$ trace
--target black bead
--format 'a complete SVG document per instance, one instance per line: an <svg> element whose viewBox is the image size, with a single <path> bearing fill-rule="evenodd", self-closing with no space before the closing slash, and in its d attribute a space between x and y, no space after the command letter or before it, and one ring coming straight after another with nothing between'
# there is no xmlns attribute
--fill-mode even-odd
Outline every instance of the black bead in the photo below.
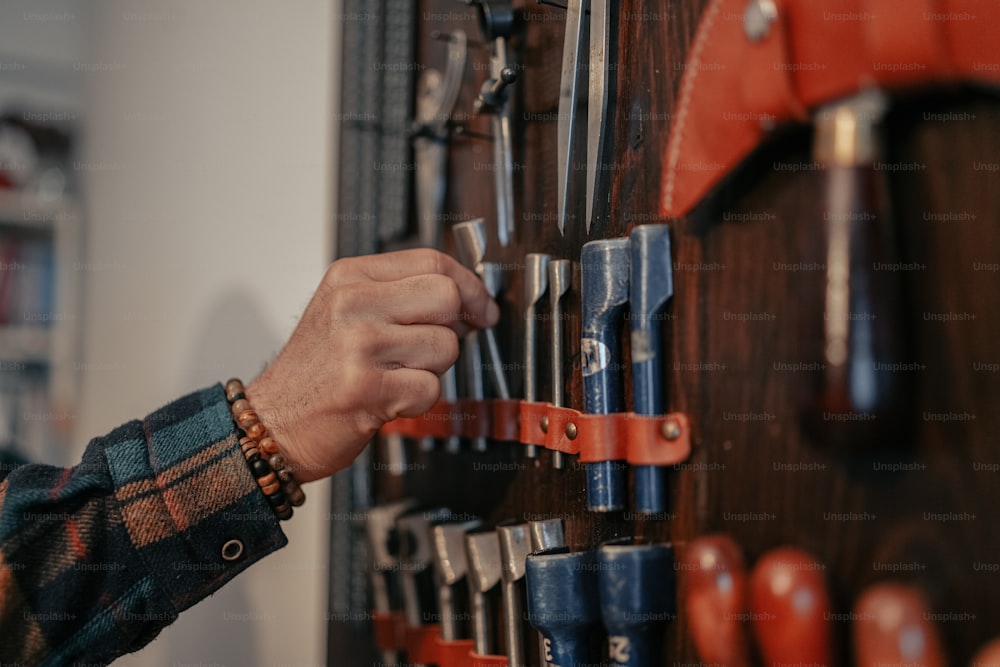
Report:
<svg viewBox="0 0 1000 667"><path fill-rule="evenodd" d="M280 490L267 497L268 501L272 507L277 507L283 504L287 503L287 496Z"/></svg>
<svg viewBox="0 0 1000 667"><path fill-rule="evenodd" d="M267 461L260 457L258 452L258 454L252 457L249 461L251 469L255 478L261 478L271 473L273 471Z"/></svg>
<svg viewBox="0 0 1000 667"><path fill-rule="evenodd" d="M246 397L244 392L239 392L229 399L230 404L234 403L238 400L245 399Z"/></svg>
<svg viewBox="0 0 1000 667"><path fill-rule="evenodd" d="M283 521L287 520L291 518L293 514L293 509L289 506L285 506L280 508L276 508L275 512L278 519Z"/></svg>

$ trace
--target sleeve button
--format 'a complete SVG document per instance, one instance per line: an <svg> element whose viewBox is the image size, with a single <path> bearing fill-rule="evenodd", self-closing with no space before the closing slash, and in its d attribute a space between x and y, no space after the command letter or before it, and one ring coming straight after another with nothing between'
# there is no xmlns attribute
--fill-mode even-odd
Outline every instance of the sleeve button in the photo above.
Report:
<svg viewBox="0 0 1000 667"><path fill-rule="evenodd" d="M229 561L234 561L238 559L243 555L244 549L244 545L240 540L234 539L230 539L222 546L221 555L224 560Z"/></svg>

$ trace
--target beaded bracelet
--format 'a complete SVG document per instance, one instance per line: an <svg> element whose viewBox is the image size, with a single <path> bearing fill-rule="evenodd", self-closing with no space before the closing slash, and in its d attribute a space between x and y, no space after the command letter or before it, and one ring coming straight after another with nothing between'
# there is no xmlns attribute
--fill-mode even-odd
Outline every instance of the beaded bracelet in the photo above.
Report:
<svg viewBox="0 0 1000 667"><path fill-rule="evenodd" d="M279 520L288 520L293 514L293 507L301 506L305 501L305 495L288 467L286 459L280 453L278 444L268 433L267 429L260 421L245 395L244 384L238 379L232 378L225 385L225 392L240 438L240 445L253 475Z"/></svg>

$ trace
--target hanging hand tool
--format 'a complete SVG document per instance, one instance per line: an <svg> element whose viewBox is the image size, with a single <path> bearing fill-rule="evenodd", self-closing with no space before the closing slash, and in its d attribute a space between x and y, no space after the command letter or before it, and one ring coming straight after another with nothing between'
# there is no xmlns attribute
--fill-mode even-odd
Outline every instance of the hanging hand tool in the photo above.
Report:
<svg viewBox="0 0 1000 667"><path fill-rule="evenodd" d="M432 528L433 563L437 577L439 614L441 619L441 640L452 641L461 638L460 621L464 616L460 611L467 603L468 598L461 600L460 590L463 586L468 588L466 578L468 560L465 551L465 536L468 531L478 528L482 523L478 518L438 524Z"/></svg>
<svg viewBox="0 0 1000 667"><path fill-rule="evenodd" d="M535 554L543 551L548 552L558 551L562 553L566 546L565 542L564 523L562 519L543 519L529 522L531 553ZM545 656L549 655L544 634L539 630L538 634L539 644L539 652L543 664L549 664L553 661ZM528 598L529 618L530 623L531 597ZM526 587L530 585L526 574ZM528 589L526 595L530 596L532 592Z"/></svg>
<svg viewBox="0 0 1000 667"><path fill-rule="evenodd" d="M919 665L923 667L943 667L948 664L937 629L931 619L931 609L919 590L902 584L885 582L877 584L865 590L855 604L853 630L855 664L859 667L876 667L884 665ZM980 665L989 663L974 663Z"/></svg>
<svg viewBox="0 0 1000 667"><path fill-rule="evenodd" d="M674 556L670 544L632 544L610 543L601 546L598 551L598 582L601 611L604 626L608 633L608 642L611 664L616 667L652 667L663 664L661 655L666 623L673 619L675 606Z"/></svg>
<svg viewBox="0 0 1000 667"><path fill-rule="evenodd" d="M818 665L834 665L830 616L831 606L822 571L823 565L808 553L796 548L784 547L767 552L755 565L750 579L750 610L753 621L753 631L765 665L811 664Z"/></svg>
<svg viewBox="0 0 1000 667"><path fill-rule="evenodd" d="M398 551L398 539L396 539L396 519L413 508L416 502L410 498L393 503L375 506L367 510L365 523L372 563L370 573L372 590L373 608L376 618L385 618L394 610L393 599L398 597L399 582L395 577L395 573L399 571L399 562L394 552ZM382 658L385 665L396 665L399 661L396 651L383 651Z"/></svg>
<svg viewBox="0 0 1000 667"><path fill-rule="evenodd" d="M563 312L561 303L564 296L571 286L571 277L572 268L570 260L550 260L549 265L549 289L551 324L551 362L552 404L557 407L564 407L564 395L563 366L565 362L563 346ZM554 468L561 469L564 465L562 452L552 451L552 463ZM546 430L548 425L543 425Z"/></svg>
<svg viewBox="0 0 1000 667"><path fill-rule="evenodd" d="M879 370L893 367L902 357L903 339L899 313L901 294L897 271L879 271L880 266L897 266L890 224L890 213L886 204L888 188L883 171L876 170L880 152L876 127L883 116L888 102L881 92L872 90L823 109L817 114L814 150L816 162L824 166L825 202L824 214L826 267L823 356L824 368L820 376L819 398L809 421L815 438L839 446L872 446L896 437L905 400L898 373Z"/></svg>
<svg viewBox="0 0 1000 667"><path fill-rule="evenodd" d="M665 381L662 375L663 330L667 303L673 296L673 284L670 239L670 231L668 225L642 225L634 228L630 236L631 256L630 303L632 381L634 410L636 414L650 416L664 414L667 407ZM642 513L660 513L666 510L666 479L668 469L660 466L641 465L635 467L635 510Z"/></svg>
<svg viewBox="0 0 1000 667"><path fill-rule="evenodd" d="M612 127L613 107L610 102L615 86L615 69L610 63L617 51L617 0L567 0L557 133L559 169L558 182L558 227L564 235L567 223L578 214L573 202L580 199L573 194L574 175L583 162L580 153L585 151L586 177L585 220L588 234L594 218L601 212L599 195L609 153L607 128ZM582 142L581 131L586 123L586 143ZM590 88L586 99L583 91Z"/></svg>
<svg viewBox="0 0 1000 667"><path fill-rule="evenodd" d="M508 101L508 86L517 80L517 72L508 61L507 40L512 32L514 20L513 8L510 0L466 0L466 4L475 4L479 10L481 27L486 37L494 43L490 59L490 78L485 81L475 104L475 112L491 114L494 154L494 173L496 188L498 239L503 247L507 247L514 234L513 164L510 115Z"/></svg>
<svg viewBox="0 0 1000 667"><path fill-rule="evenodd" d="M479 276L491 297L496 298L500 285L500 267L496 264L484 262L486 246L485 224L483 218L455 224L452 228L460 261L469 269ZM495 331L492 327L480 330L481 337L486 346L489 359L490 375L497 397L509 400L510 396L505 377Z"/></svg>
<svg viewBox="0 0 1000 667"><path fill-rule="evenodd" d="M400 564L405 621L409 627L424 625L428 620L437 617L437 593L434 589L433 572L430 568L432 560L431 531L434 524L448 519L452 512L444 507L428 510L420 510L401 515L396 520L396 526L400 547L399 566Z"/></svg>
<svg viewBox="0 0 1000 667"><path fill-rule="evenodd" d="M497 532L500 548L502 568L502 594L506 652L509 667L526 667L528 663L524 643L524 590L525 560L531 551L529 527L527 523L498 524Z"/></svg>
<svg viewBox="0 0 1000 667"><path fill-rule="evenodd" d="M618 360L622 358L621 332L629 297L630 265L630 244L628 239L610 239L590 242L584 245L581 254L582 305L581 309L582 327L581 349L584 398L584 413L605 415L624 411L625 404L622 365ZM587 505L590 511L606 512L624 509L626 492L626 467L623 460L586 462Z"/></svg>
<svg viewBox="0 0 1000 667"><path fill-rule="evenodd" d="M500 581L502 569L499 540L496 531L468 532L465 537L466 554L468 561L468 570L472 617L472 630L475 652L480 655L495 655L495 638L493 632L493 609L488 596Z"/></svg>
<svg viewBox="0 0 1000 667"><path fill-rule="evenodd" d="M598 664L594 639L599 633L601 619L597 585L597 559L594 551L569 553L567 547L557 547L530 554L526 562L526 572L528 604L528 620L543 636L541 659L552 666Z"/></svg>
<svg viewBox="0 0 1000 667"><path fill-rule="evenodd" d="M465 72L467 57L467 39L464 30L455 30L446 36L448 46L446 67L443 76L438 70L430 69L424 71L419 81L416 105L416 131L413 143L417 182L416 195L420 244L426 247L441 249L441 233L447 182L448 136L448 121L454 108ZM441 400L453 402L457 399L457 383L454 365L441 376ZM453 436L447 439L446 450L455 453L459 447L459 439ZM433 449L433 439L425 438L421 443L422 450Z"/></svg>
<svg viewBox="0 0 1000 667"><path fill-rule="evenodd" d="M747 575L740 549L732 539L723 535L711 535L698 538L690 542L684 552L682 564L682 598L692 640L702 663L721 665L728 667L750 667L750 651L745 628L741 619L745 617L747 601Z"/></svg>
<svg viewBox="0 0 1000 667"><path fill-rule="evenodd" d="M533 402L538 401L538 361L537 346L539 314L538 305L548 289L548 268L550 256L546 254L530 253L525 256L525 274L524 289L525 311L524 342L524 401ZM537 457L536 445L528 444L525 451L526 456L533 458Z"/></svg>

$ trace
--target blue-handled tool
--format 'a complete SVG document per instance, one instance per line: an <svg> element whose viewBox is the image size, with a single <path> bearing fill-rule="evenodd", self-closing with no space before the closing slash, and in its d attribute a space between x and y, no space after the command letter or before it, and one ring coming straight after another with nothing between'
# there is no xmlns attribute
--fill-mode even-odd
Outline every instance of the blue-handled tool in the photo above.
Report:
<svg viewBox="0 0 1000 667"><path fill-rule="evenodd" d="M630 245L628 238L593 241L584 245L581 253L582 325L581 347L584 399L584 412L592 414L609 414L623 411L625 402L621 359L622 355L621 332L629 297ZM626 467L624 461L613 460L586 463L587 506L591 511L606 512L624 509L626 493Z"/></svg>
<svg viewBox="0 0 1000 667"><path fill-rule="evenodd" d="M565 546L529 555L526 562L528 620L543 636L543 660L554 667L564 667L598 663L593 637L601 619L597 585L597 560L594 551L569 553Z"/></svg>
<svg viewBox="0 0 1000 667"><path fill-rule="evenodd" d="M662 224L635 226L630 236L631 254L630 307L632 379L634 412L640 415L658 415L666 412L666 391L662 376L662 333L666 307L673 294L673 283L669 226ZM667 469L659 466L635 466L635 510L644 513L665 512Z"/></svg>
<svg viewBox="0 0 1000 667"><path fill-rule="evenodd" d="M665 624L674 618L675 600L674 555L670 544L648 544L642 545L610 543L601 546L598 551L598 586L602 620L608 635L609 653L613 667L650 667L661 665L664 628Z"/></svg>

